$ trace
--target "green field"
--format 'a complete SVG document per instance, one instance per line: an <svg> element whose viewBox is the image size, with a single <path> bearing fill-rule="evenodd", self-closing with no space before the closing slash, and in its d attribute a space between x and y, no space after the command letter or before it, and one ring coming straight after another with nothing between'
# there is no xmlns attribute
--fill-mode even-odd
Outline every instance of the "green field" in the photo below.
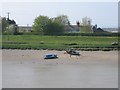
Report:
<svg viewBox="0 0 120 90"><path fill-rule="evenodd" d="M109 36L111 37L103 36L47 36L31 35L11 35L10 34L9 39L8 41L8 37L7 35L3 35L2 38L2 48L5 49L39 49L37 50L42 49L50 49L61 50L65 49L74 48L82 50L109 50L107 49L111 50L115 50L117 49L117 45L113 45L110 43L114 42L118 42L118 37L113 37Z"/></svg>

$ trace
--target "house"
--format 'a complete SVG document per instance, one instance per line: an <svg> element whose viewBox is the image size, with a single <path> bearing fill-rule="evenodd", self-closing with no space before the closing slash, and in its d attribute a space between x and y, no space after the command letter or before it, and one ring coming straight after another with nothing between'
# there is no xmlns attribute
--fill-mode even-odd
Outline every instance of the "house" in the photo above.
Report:
<svg viewBox="0 0 120 90"><path fill-rule="evenodd" d="M66 25L65 28L67 33L80 33L80 27L79 27L76 25Z"/></svg>
<svg viewBox="0 0 120 90"><path fill-rule="evenodd" d="M33 30L31 26L18 26L18 31L21 32L32 32Z"/></svg>

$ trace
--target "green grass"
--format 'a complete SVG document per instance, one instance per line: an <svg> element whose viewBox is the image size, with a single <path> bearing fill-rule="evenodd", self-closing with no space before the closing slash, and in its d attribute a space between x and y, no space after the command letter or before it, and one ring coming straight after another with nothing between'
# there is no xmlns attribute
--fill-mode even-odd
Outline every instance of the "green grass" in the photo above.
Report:
<svg viewBox="0 0 120 90"><path fill-rule="evenodd" d="M9 49L9 48L14 49L55 49L60 50L70 48L74 48L86 50L92 48L91 50L95 49L97 50L101 48L104 48L106 50L105 48L109 49L109 50L114 48L115 49L118 47L116 46L112 46L111 43L114 42L118 42L118 37L108 37L104 36L106 37L90 36L47 36L31 35L17 35L15 36L11 35L9 36L9 40L8 42L8 37L7 35L3 35L2 40L2 44L3 44L2 48Z"/></svg>

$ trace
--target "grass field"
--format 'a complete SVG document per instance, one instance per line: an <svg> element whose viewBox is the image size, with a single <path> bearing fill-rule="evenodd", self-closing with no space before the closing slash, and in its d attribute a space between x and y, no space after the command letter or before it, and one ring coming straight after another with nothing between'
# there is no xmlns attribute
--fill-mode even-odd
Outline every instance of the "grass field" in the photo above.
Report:
<svg viewBox="0 0 120 90"><path fill-rule="evenodd" d="M95 36L47 36L31 35L17 35L15 36L11 35L10 34L9 39L8 41L8 37L7 35L3 35L2 40L2 48L5 49L55 49L60 50L72 48L82 49L87 50L91 49L92 50L96 50L105 49L103 50L117 49L117 46L114 45L114 46L110 43L114 42L118 42L118 37L107 37L101 36L103 37Z"/></svg>

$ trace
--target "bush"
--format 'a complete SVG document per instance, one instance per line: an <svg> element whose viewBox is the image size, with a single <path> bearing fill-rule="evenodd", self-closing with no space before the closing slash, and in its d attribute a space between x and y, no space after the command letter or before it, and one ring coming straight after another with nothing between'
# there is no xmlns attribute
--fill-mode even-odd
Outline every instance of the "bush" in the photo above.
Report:
<svg viewBox="0 0 120 90"><path fill-rule="evenodd" d="M97 33L64 33L63 36L116 36L120 35L120 33L116 33L104 32L97 32L99 33L95 32Z"/></svg>
<svg viewBox="0 0 120 90"><path fill-rule="evenodd" d="M63 44L66 45L79 45L76 43L71 43L69 44Z"/></svg>

